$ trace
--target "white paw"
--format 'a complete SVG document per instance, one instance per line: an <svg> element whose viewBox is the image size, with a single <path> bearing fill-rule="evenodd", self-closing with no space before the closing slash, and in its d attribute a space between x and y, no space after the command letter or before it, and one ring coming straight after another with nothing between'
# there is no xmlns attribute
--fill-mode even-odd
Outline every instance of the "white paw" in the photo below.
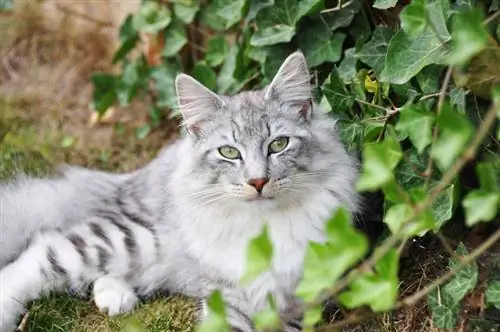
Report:
<svg viewBox="0 0 500 332"><path fill-rule="evenodd" d="M0 332L14 332L17 327L17 324L25 310L23 303L17 298L15 285L16 284L11 281L16 280L8 277L6 272L5 274L3 270L0 274Z"/></svg>
<svg viewBox="0 0 500 332"><path fill-rule="evenodd" d="M107 276L106 276L98 279L94 282L93 291L94 300L100 311L107 312L109 316L113 316L124 313L131 312L138 302L138 299L133 290L123 279Z"/></svg>

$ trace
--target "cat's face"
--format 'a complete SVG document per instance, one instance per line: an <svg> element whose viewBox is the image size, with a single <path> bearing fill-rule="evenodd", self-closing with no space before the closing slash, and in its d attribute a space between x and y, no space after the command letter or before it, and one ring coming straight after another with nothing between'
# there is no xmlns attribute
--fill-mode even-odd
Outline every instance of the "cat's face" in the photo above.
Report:
<svg viewBox="0 0 500 332"><path fill-rule="evenodd" d="M302 53L295 53L286 60L269 86L260 91L247 91L231 97L215 95L189 76L181 75L177 80L177 90L185 125L193 142L193 149L197 156L197 169L204 184L204 188L199 195L209 202L234 199L246 202L269 202L287 200L292 203L302 195L315 188L320 189L328 170L321 170L323 145L332 143L336 138L330 135L333 125L323 133L314 132L319 130L313 109L308 70Z"/></svg>

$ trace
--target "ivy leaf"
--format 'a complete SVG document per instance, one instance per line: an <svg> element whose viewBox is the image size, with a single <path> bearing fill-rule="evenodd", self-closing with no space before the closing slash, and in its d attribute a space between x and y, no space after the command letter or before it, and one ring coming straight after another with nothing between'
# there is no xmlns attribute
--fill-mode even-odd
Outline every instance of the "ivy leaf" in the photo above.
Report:
<svg viewBox="0 0 500 332"><path fill-rule="evenodd" d="M500 309L500 281L498 280L492 280L494 281L490 281L485 291L486 301L487 303L492 305L496 307L498 309Z"/></svg>
<svg viewBox="0 0 500 332"><path fill-rule="evenodd" d="M119 35L121 44L120 46L113 56L112 63L115 64L119 61L125 58L128 53L134 48L138 41L139 37L137 31L134 29L132 21L133 16L129 14L120 28Z"/></svg>
<svg viewBox="0 0 500 332"><path fill-rule="evenodd" d="M276 25L271 27L267 27L259 30L255 32L250 41L250 45L257 47L276 44L289 42L295 34L295 27L281 24L282 25Z"/></svg>
<svg viewBox="0 0 500 332"><path fill-rule="evenodd" d="M472 9L472 10L458 13L453 16L452 27L451 51L448 59L450 64L457 65L463 65L472 57L480 52L487 46L489 35L486 29L482 23L484 17L481 10L477 9Z"/></svg>
<svg viewBox="0 0 500 332"><path fill-rule="evenodd" d="M220 291L214 291L210 296L207 301L208 311L208 316L203 319L196 329L197 332L212 332L214 331L229 332L229 326L227 322L225 305L222 298Z"/></svg>
<svg viewBox="0 0 500 332"><path fill-rule="evenodd" d="M433 114L427 110L423 104L419 103L420 104L410 104L404 107L401 111L399 120L395 128L400 131L408 135L412 143L417 149L418 153L422 153L432 140L432 126L435 120Z"/></svg>
<svg viewBox="0 0 500 332"><path fill-rule="evenodd" d="M445 188L431 204L431 210L436 223L435 229L438 230L444 225L446 221L450 220L453 214L454 201L456 186L453 184ZM431 189L438 183L432 183Z"/></svg>
<svg viewBox="0 0 500 332"><path fill-rule="evenodd" d="M254 280L257 276L271 268L273 253L273 246L268 234L267 226L264 226L262 232L257 236L251 239L247 248L246 259L246 270L241 280L244 285Z"/></svg>
<svg viewBox="0 0 500 332"><path fill-rule="evenodd" d="M463 268L446 284L442 288L442 293L446 293L452 298L455 303L459 304L462 299L471 291L474 289L478 281L478 267L476 262L472 262ZM465 256L469 254L465 246L461 242L456 250L456 253L461 256ZM454 257L449 260L449 268L451 269L456 267L459 263Z"/></svg>
<svg viewBox="0 0 500 332"><path fill-rule="evenodd" d="M433 26L435 30L428 25L422 32L412 38L402 30L398 31L391 40L389 45L385 62L385 68L381 75L380 80L386 82L397 84L402 84L407 82L429 64L442 64L445 60L447 54L444 43L451 38L446 26L446 18L444 12L442 1L435 1L427 5L427 9L429 20L433 22Z"/></svg>
<svg viewBox="0 0 500 332"><path fill-rule="evenodd" d="M349 91L343 83L339 75L338 71L334 68L325 82L322 87L322 91L326 97L332 108L335 113L340 113L344 112L348 110L353 106L355 99L354 95Z"/></svg>
<svg viewBox="0 0 500 332"><path fill-rule="evenodd" d="M422 92L426 94L436 93L440 88L440 79L443 66L431 65L423 68L422 71L417 74L416 78L419 86ZM451 95L451 91L450 94Z"/></svg>
<svg viewBox="0 0 500 332"><path fill-rule="evenodd" d="M309 25L307 30L303 30L303 33L299 33L298 37L298 42L300 49L304 52L307 62L310 67L314 67L325 62L337 62L342 57L342 46L345 39L346 35L342 33L333 33L329 30L325 28L324 24L320 21L316 21Z"/></svg>
<svg viewBox="0 0 500 332"><path fill-rule="evenodd" d="M467 194L462 203L465 210L466 218L466 224L470 227L482 221L486 222L492 220L496 215L498 207L500 203L500 193L496 192L487 191L479 189L471 191Z"/></svg>
<svg viewBox="0 0 500 332"><path fill-rule="evenodd" d="M208 42L207 51L205 54L205 60L209 66L215 67L223 63L223 62L226 57L229 50L229 46L228 46L227 42L223 36L216 36L211 38Z"/></svg>
<svg viewBox="0 0 500 332"><path fill-rule="evenodd" d="M305 0L300 2L297 0L275 0L274 5L266 7L259 12L256 17L256 22L259 29L282 25L294 28L301 17L305 15L320 2L317 0Z"/></svg>
<svg viewBox="0 0 500 332"><path fill-rule="evenodd" d="M148 70L145 63L144 58L141 57L131 62L126 63L123 70L122 74L117 78L115 87L117 95L118 100L121 106L128 106L133 98L137 93L138 89L146 84L148 77Z"/></svg>
<svg viewBox="0 0 500 332"><path fill-rule="evenodd" d="M472 126L464 115L453 111L449 103L444 103L443 107L438 117L437 122L439 129L439 133L438 138L432 147L431 152L431 156L441 170L447 169L461 152L465 146L472 134L473 130Z"/></svg>
<svg viewBox="0 0 500 332"><path fill-rule="evenodd" d="M99 115L103 115L109 107L111 107L117 99L116 88L117 81L117 77L113 75L100 73L95 73L91 75L91 80L93 84L93 94L92 99L91 106Z"/></svg>
<svg viewBox="0 0 500 332"><path fill-rule="evenodd" d="M491 161L478 163L476 167L476 172L478 176L480 184L481 189L492 192L497 192L499 183L499 178L498 169L500 169L500 158L496 158L495 160Z"/></svg>
<svg viewBox="0 0 500 332"><path fill-rule="evenodd" d="M313 326L319 322L322 318L322 311L321 307L318 306L318 307L307 309L304 314L304 319L303 321L305 326Z"/></svg>
<svg viewBox="0 0 500 332"><path fill-rule="evenodd" d="M255 0L251 1L247 16L246 16L245 21L248 25L248 22L252 21L261 10L267 7L274 5L274 0Z"/></svg>
<svg viewBox="0 0 500 332"><path fill-rule="evenodd" d="M376 0L374 4L373 5L374 8L380 9L382 10L394 7L397 3L397 0Z"/></svg>
<svg viewBox="0 0 500 332"><path fill-rule="evenodd" d="M172 24L166 29L164 35L165 45L161 54L166 57L171 57L179 53L179 52L187 43L187 38L185 28L183 24L180 21L174 20Z"/></svg>
<svg viewBox="0 0 500 332"><path fill-rule="evenodd" d="M171 13L167 6L155 2L150 1L143 3L141 7L138 12L134 15L132 20L133 26L136 30L148 33L156 33L165 28L170 24L171 20Z"/></svg>
<svg viewBox="0 0 500 332"><path fill-rule="evenodd" d="M376 273L368 273L361 276L355 280L349 285L349 289L339 295L339 300L349 309L358 307L364 305L369 305L374 312L381 312L391 309L395 302L398 292L398 278L399 260L396 249L392 249L375 265Z"/></svg>
<svg viewBox="0 0 500 332"><path fill-rule="evenodd" d="M338 71L339 75L344 83L345 84L350 84L356 75L356 65L357 61L355 52L356 52L355 48L350 48L344 51L344 58L341 62L338 67Z"/></svg>
<svg viewBox="0 0 500 332"><path fill-rule="evenodd" d="M400 15L401 25L402 28L405 33L410 36L416 36L422 33L426 27L428 19L427 15L426 4L425 0L415 0L411 1L409 5L405 6Z"/></svg>
<svg viewBox="0 0 500 332"><path fill-rule="evenodd" d="M384 217L384 223L386 223L393 234L398 233L403 228L405 235L410 237L418 234L426 230L432 229L435 225L435 221L432 214L428 210L422 213L411 222L403 227L403 221L404 222L410 220L414 215L414 210L410 205L404 203L391 206L387 211Z"/></svg>
<svg viewBox="0 0 500 332"><path fill-rule="evenodd" d="M466 107L466 91L463 89L456 86L452 86L450 89L449 93L450 99L450 103L453 107L459 111L465 111Z"/></svg>
<svg viewBox="0 0 500 332"><path fill-rule="evenodd" d="M358 191L366 191L375 190L390 182L394 178L393 171L403 156L399 143L394 138L387 138L381 143L373 143L365 144L363 151L363 162L362 173L356 185Z"/></svg>
<svg viewBox="0 0 500 332"><path fill-rule="evenodd" d="M350 221L349 213L343 208L339 208L327 224L328 241L325 244L310 242L306 254L304 266L304 274L296 293L303 299L307 301L314 299L319 292L333 284L346 270L357 262L365 254L368 247L368 242L365 236L359 231L355 229Z"/></svg>
<svg viewBox="0 0 500 332"><path fill-rule="evenodd" d="M216 5L215 9L216 15L222 18L226 21L225 28L227 29L242 20L243 16L243 12L246 4L246 0L215 0L214 2Z"/></svg>
<svg viewBox="0 0 500 332"><path fill-rule="evenodd" d="M173 3L173 10L176 17L186 24L190 24L193 22L194 18L200 7L199 3L197 1L193 1L189 5L178 2Z"/></svg>
<svg viewBox="0 0 500 332"><path fill-rule="evenodd" d="M455 302L453 298L450 294L446 292L442 292L442 288L438 287L430 293L427 298L428 305L432 313L433 318L434 326L438 328L444 328L451 329L455 327L458 316L459 310L459 304Z"/></svg>
<svg viewBox="0 0 500 332"><path fill-rule="evenodd" d="M339 119L337 122L337 127L338 125L340 135L343 142L348 148L348 150L351 150L357 147L357 146L361 141L360 139L363 137L364 125L355 120L345 119Z"/></svg>
<svg viewBox="0 0 500 332"><path fill-rule="evenodd" d="M357 58L369 66L373 69L377 76L381 74L384 68L385 64L385 60L388 48L389 43L394 34L392 30L388 28L379 26L380 27L376 27L373 33L372 39L363 46L356 55Z"/></svg>
<svg viewBox="0 0 500 332"><path fill-rule="evenodd" d="M180 72L180 68L174 62L169 62L157 67L151 69L151 76L155 82L155 89L158 96L157 102L157 106L161 108L176 108L177 104L177 98L175 88L175 79L176 75Z"/></svg>

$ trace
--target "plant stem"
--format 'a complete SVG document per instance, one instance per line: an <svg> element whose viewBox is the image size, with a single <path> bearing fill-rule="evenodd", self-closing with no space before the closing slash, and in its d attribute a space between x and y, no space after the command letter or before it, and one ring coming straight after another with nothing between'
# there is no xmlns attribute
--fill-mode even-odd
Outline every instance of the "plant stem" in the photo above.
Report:
<svg viewBox="0 0 500 332"><path fill-rule="evenodd" d="M388 237L374 252L371 256L357 267L349 272L345 277L341 279L330 289L321 294L312 302L306 303L302 306L303 310L314 308L322 303L327 299L335 295L366 271L370 271L380 259L386 255L388 251L396 245L405 236L406 228L411 222L430 206L430 205L438 196L452 181L465 164L474 157L483 139L487 134L489 129L495 120L497 111L500 111L500 104L492 107L487 113L482 124L471 142L462 155L443 176L441 180L426 197L422 202L415 206L413 216L402 223L403 226L399 232Z"/></svg>
<svg viewBox="0 0 500 332"><path fill-rule="evenodd" d="M436 118L438 117L441 111L444 104L444 101L446 94L450 81L453 68L454 67L450 66L447 71L440 91L437 106ZM430 180L432 176L432 172L433 164L432 158L429 154L427 166L424 172L426 177L424 183L424 187L427 191L429 184ZM436 123L433 131L432 140L432 147L437 139L438 131L438 127Z"/></svg>
<svg viewBox="0 0 500 332"><path fill-rule="evenodd" d="M395 304L394 309L398 309L402 307L415 305L419 301L433 290L455 275L455 274L482 254L499 240L500 240L500 228L491 236L477 248L468 255L464 257L461 257L461 259L456 265L443 275L419 291L410 296L407 297Z"/></svg>

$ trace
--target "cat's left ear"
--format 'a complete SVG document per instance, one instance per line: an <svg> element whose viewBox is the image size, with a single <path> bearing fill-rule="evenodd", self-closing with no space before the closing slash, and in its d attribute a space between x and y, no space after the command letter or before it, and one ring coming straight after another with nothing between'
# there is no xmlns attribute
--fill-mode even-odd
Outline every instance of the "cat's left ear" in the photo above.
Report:
<svg viewBox="0 0 500 332"><path fill-rule="evenodd" d="M285 103L291 106L291 109L296 109L306 120L310 119L312 108L312 87L310 81L310 76L309 71L305 57L302 52L296 51L287 57L279 69L272 81L267 88L265 95L265 100L271 100L276 99L282 103Z"/></svg>

